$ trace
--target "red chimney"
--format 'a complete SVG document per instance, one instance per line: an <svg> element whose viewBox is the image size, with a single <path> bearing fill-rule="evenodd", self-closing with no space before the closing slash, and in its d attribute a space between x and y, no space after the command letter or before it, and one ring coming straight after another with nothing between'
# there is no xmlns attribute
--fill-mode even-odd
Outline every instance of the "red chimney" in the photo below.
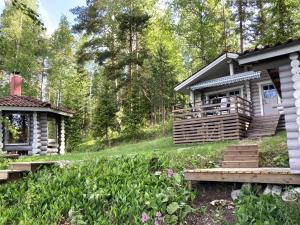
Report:
<svg viewBox="0 0 300 225"><path fill-rule="evenodd" d="M13 74L11 78L10 87L10 94L13 96L21 96L22 94L22 77L19 75Z"/></svg>

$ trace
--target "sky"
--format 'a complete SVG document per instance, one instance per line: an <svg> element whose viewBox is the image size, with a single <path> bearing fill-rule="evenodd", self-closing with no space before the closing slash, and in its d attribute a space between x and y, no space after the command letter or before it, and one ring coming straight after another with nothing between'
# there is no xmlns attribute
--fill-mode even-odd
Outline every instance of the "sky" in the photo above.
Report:
<svg viewBox="0 0 300 225"><path fill-rule="evenodd" d="M75 23L74 22L74 15L69 10L77 6L84 6L86 2L86 0L39 0L39 13L41 16L41 18L45 25L48 34L51 35L58 26L59 21L61 16L63 15L67 16L68 19L71 24ZM4 4L5 0L0 0L0 14L4 8Z"/></svg>

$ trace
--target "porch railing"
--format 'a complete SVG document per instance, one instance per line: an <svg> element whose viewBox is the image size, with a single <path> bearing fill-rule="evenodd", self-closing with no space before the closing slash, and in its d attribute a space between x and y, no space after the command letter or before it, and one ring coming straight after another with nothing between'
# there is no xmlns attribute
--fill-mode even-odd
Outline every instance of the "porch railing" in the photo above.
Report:
<svg viewBox="0 0 300 225"><path fill-rule="evenodd" d="M238 96L234 96L232 97L223 97L218 99L214 99L207 102L199 102L192 105L178 106L174 107L173 113L173 117L174 121L183 120L187 119L200 118L212 116L217 116L229 114L235 114L237 113L252 117L253 110L252 109L252 102Z"/></svg>

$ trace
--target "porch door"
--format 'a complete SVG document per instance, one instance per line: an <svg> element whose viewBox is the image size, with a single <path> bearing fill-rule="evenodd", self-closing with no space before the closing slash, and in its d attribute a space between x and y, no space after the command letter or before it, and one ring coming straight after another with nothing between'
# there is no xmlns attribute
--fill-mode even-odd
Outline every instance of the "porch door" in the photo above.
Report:
<svg viewBox="0 0 300 225"><path fill-rule="evenodd" d="M263 84L262 87L262 101L264 116L269 115L277 115L278 113L277 104L278 106L278 95L276 90L273 84Z"/></svg>

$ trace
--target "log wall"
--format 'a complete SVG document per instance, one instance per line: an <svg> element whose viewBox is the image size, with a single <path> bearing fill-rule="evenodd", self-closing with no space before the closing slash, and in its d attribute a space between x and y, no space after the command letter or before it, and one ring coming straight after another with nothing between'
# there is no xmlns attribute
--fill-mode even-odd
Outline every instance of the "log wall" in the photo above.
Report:
<svg viewBox="0 0 300 225"><path fill-rule="evenodd" d="M287 133L287 143L289 151L289 157L290 167L293 173L300 173L300 145L298 140L299 132L298 127L296 121L296 112L295 101L293 95L293 83L291 69L291 65L287 65L279 67L279 72L281 85L282 95L282 106L284 107L285 121L285 125Z"/></svg>
<svg viewBox="0 0 300 225"><path fill-rule="evenodd" d="M47 154L48 142L48 122L47 113L40 113L39 115L40 129L41 135L40 142L41 144L40 151L41 149L40 153L41 155L45 155Z"/></svg>

